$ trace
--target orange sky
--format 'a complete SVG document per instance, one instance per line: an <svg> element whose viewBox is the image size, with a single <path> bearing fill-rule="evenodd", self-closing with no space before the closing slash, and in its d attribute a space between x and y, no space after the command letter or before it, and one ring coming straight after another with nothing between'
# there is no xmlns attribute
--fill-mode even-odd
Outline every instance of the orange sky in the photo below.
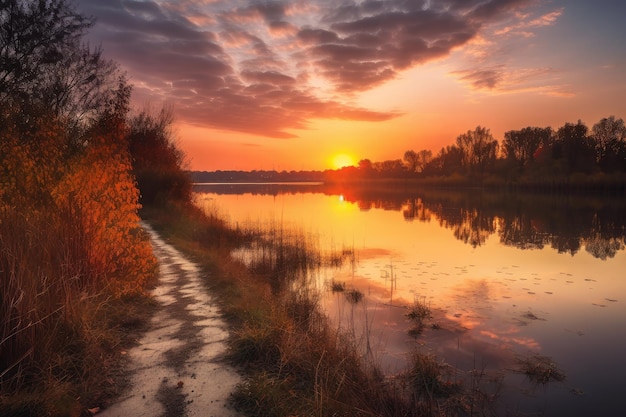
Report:
<svg viewBox="0 0 626 417"><path fill-rule="evenodd" d="M453 144L458 135L479 125L490 128L495 138L501 140L505 131L534 126L557 128L580 119L590 127L605 116L626 117L626 49L626 31L620 17L626 15L625 2L570 0L522 0L338 1L322 0L262 1L181 0L177 2L116 0L109 2L81 0L78 6L97 19L89 39L102 45L105 54L119 63L134 86L134 106L173 105L176 114L178 143L188 156L191 170L257 169L295 170L333 168L337 154L345 154L343 161L401 159L406 150L438 149Z"/></svg>

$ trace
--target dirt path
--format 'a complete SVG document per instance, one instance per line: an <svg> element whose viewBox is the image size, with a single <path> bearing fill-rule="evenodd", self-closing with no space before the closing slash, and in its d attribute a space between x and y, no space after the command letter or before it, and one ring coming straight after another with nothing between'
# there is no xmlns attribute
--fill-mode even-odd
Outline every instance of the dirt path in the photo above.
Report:
<svg viewBox="0 0 626 417"><path fill-rule="evenodd" d="M143 224L150 237L155 255L159 261L160 281L153 295L162 306L152 320L149 328L137 346L128 352L131 365L131 389L116 402L97 415L102 417L151 416L177 417L182 416L205 416L234 417L240 415L227 406L228 397L240 379L239 375L223 361L228 331L216 303L207 293L200 276L200 269L174 248L162 240L157 233L147 225Z"/></svg>

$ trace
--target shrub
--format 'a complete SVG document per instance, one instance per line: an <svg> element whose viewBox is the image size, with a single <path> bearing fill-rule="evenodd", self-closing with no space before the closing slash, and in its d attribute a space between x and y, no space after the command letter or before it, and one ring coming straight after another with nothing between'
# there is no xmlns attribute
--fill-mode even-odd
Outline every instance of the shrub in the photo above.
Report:
<svg viewBox="0 0 626 417"><path fill-rule="evenodd" d="M114 143L115 136L93 137L81 152L67 152L63 146L66 133L58 122L40 120L33 136L22 136L9 124L0 129L0 166L4 168L0 192L0 408L11 407L32 414L75 414L82 401L90 401L88 391L101 385L102 376L108 372L106 360L114 343L109 341L108 324L98 314L112 301L126 295L141 293L146 280L154 275L156 265L150 246L139 225L137 191L129 169L128 156Z"/></svg>

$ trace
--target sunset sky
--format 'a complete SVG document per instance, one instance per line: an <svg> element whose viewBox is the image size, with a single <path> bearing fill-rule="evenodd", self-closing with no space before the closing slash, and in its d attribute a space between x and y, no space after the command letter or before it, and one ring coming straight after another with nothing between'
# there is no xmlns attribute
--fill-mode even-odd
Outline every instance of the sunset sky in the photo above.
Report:
<svg viewBox="0 0 626 417"><path fill-rule="evenodd" d="M91 45L101 45L107 58L117 61L134 85L133 100L135 108L173 106L176 117L176 135L194 170L255 169L298 170L335 168L333 161L401 159L406 150L431 149L435 155L442 146L451 145L460 134L479 125L489 128L496 139L501 140L505 131L534 126L557 128L580 119L590 127L602 118L612 115L626 119L626 2L619 0L292 0L276 1L254 0L78 0L79 11L97 19L88 37Z"/></svg>

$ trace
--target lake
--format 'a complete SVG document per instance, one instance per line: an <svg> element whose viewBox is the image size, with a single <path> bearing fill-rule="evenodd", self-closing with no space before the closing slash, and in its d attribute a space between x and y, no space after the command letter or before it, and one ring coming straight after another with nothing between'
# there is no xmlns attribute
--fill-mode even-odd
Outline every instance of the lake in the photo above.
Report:
<svg viewBox="0 0 626 417"><path fill-rule="evenodd" d="M234 226L268 222L303 231L317 239L322 250L349 250L355 257L340 268L321 270L316 284L324 295L321 302L329 317L364 343L364 350L388 374L402 371L412 350L431 353L457 371L460 379L479 374L482 388L499 393L498 415L529 415L562 416L613 415L622 414L623 378L626 374L626 250L626 201L622 198L579 196L489 193L478 190L459 191L433 190L412 191L399 188L330 187L319 183L301 184L212 184L194 185L198 204L218 213ZM520 366L533 358L542 358L565 375L565 379L544 384L529 379ZM432 315L419 330L406 316L411 306L427 305ZM330 283L341 283L364 294L362 301L355 302L341 293L328 290Z"/></svg>

